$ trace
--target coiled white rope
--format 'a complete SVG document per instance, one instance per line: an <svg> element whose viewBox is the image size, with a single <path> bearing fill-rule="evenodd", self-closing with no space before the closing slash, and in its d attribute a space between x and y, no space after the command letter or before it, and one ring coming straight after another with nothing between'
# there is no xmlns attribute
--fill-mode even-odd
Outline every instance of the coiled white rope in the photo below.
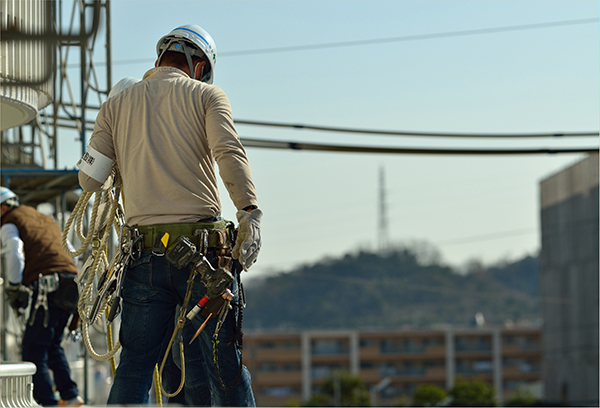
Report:
<svg viewBox="0 0 600 408"><path fill-rule="evenodd" d="M120 210L119 197L121 181L118 169L113 174L113 182L111 187L94 193L83 191L65 226L62 236L62 245L63 251L72 257L80 256L91 245L92 251L90 256L93 260L92 265L82 272L86 274L81 279L88 277L80 292L77 309L82 323L82 333L87 350L94 359L102 361L112 358L120 348L119 341L111 350L109 345L109 351L105 354L100 354L95 351L89 336L89 326L99 319L104 313L108 299L104 298L99 308L99 312L92 322L88 316L93 303L93 294L94 278L99 277L114 261L109 265L106 253L107 245L112 226L121 227L117 219L117 226L115 223L117 210ZM74 220L77 220L75 230L83 245L77 250L71 251L67 245L68 235ZM88 229L88 236L83 235L83 222L88 203L95 193L95 197ZM108 214L103 210L101 216L105 219L97 219L101 203L109 208ZM111 274L113 272L110 268L107 273Z"/></svg>

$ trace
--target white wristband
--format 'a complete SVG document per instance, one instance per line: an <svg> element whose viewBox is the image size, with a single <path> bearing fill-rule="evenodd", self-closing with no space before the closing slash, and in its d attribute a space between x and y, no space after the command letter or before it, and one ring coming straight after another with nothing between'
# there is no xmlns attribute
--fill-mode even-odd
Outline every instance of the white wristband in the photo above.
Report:
<svg viewBox="0 0 600 408"><path fill-rule="evenodd" d="M104 183L110 174L115 161L99 152L90 146L88 146L87 150L77 164L77 167L87 175L100 183Z"/></svg>

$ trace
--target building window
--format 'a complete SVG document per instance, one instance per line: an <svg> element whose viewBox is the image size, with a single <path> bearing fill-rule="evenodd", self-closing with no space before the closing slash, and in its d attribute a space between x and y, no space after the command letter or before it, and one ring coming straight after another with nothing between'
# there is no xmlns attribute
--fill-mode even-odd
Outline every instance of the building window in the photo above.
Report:
<svg viewBox="0 0 600 408"><path fill-rule="evenodd" d="M435 346L437 346L443 344L443 339L438 337L431 337L429 338L424 338L422 341L424 347Z"/></svg>
<svg viewBox="0 0 600 408"><path fill-rule="evenodd" d="M486 360L478 360L473 362L472 366L473 372L480 373L488 373L493 371L493 365L492 361Z"/></svg>
<svg viewBox="0 0 600 408"><path fill-rule="evenodd" d="M286 397L295 394L299 394L298 390L294 387L263 387L261 391L262 394L267 396L280 397Z"/></svg>
<svg viewBox="0 0 600 408"><path fill-rule="evenodd" d="M339 364L327 364L329 365L322 364L317 365L313 365L311 368L311 372L312 378L318 379L327 378L331 376L335 372L344 371L348 371L348 368L343 366Z"/></svg>
<svg viewBox="0 0 600 408"><path fill-rule="evenodd" d="M312 343L312 355L330 355L349 354L349 348L347 342L340 340L314 340Z"/></svg>
<svg viewBox="0 0 600 408"><path fill-rule="evenodd" d="M416 364L410 361L402 363L383 363L380 367L380 374L382 377L389 376L421 376L425 374L425 368L420 364Z"/></svg>
<svg viewBox="0 0 600 408"><path fill-rule="evenodd" d="M407 353L411 354L416 353L423 353L425 350L423 343L414 339L382 339L380 345L380 351L382 354L403 353Z"/></svg>
<svg viewBox="0 0 600 408"><path fill-rule="evenodd" d="M275 348L277 347L276 343L272 342L259 342L258 344L258 348L265 349L270 349Z"/></svg>
<svg viewBox="0 0 600 408"><path fill-rule="evenodd" d="M299 349L300 347L300 342L298 341L285 341L287 342L280 343L282 348L291 349Z"/></svg>
<svg viewBox="0 0 600 408"><path fill-rule="evenodd" d="M457 352L464 351L491 351L492 347L490 337L458 337L455 341L455 349Z"/></svg>
<svg viewBox="0 0 600 408"><path fill-rule="evenodd" d="M359 345L361 348L366 347L372 347L376 346L378 342L376 340L372 339L362 339L359 341Z"/></svg>
<svg viewBox="0 0 600 408"><path fill-rule="evenodd" d="M286 371L300 371L301 369L301 368L300 364L294 363L283 364L283 370Z"/></svg>
<svg viewBox="0 0 600 408"><path fill-rule="evenodd" d="M493 362L489 360L478 360L458 359L456 362L456 374L469 374L484 373L488 373L493 371Z"/></svg>
<svg viewBox="0 0 600 408"><path fill-rule="evenodd" d="M266 362L267 363L262 363L259 368L260 371L263 372L271 372L278 371L278 366L276 363L272 363Z"/></svg>
<svg viewBox="0 0 600 408"><path fill-rule="evenodd" d="M424 369L435 368L442 367L444 366L444 362L443 361L435 360L427 360L429 361L424 361L423 364Z"/></svg>
<svg viewBox="0 0 600 408"><path fill-rule="evenodd" d="M518 336L514 335L512 336L507 336L503 337L502 342L503 344L510 345L515 344L519 345L522 350L527 351L540 351L540 338L536 336L524 336L526 335Z"/></svg>
<svg viewBox="0 0 600 408"><path fill-rule="evenodd" d="M536 373L540 372L540 365L539 361L528 359L510 358L512 359L504 359L502 364L506 367L517 367L521 373Z"/></svg>

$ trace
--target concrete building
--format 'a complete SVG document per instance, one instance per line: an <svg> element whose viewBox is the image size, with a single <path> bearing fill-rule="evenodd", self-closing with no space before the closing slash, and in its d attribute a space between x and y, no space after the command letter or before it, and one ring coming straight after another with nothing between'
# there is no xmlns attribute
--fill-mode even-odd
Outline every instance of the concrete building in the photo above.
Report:
<svg viewBox="0 0 600 408"><path fill-rule="evenodd" d="M540 183L542 243L540 262L541 293L543 320L543 352L544 356L543 375L547 401L573 406L581 405L598 406L599 402L599 192L599 166L598 155L593 155L544 180Z"/></svg>
<svg viewBox="0 0 600 408"><path fill-rule="evenodd" d="M375 395L377 406L392 406L403 400L410 404L410 397L418 385L431 383L450 390L458 377L469 379L483 379L496 389L499 404L523 388L528 388L538 398L542 398L541 369L541 330L537 328L478 328L465 330L367 332L351 331L308 331L291 334L247 334L244 338L244 361L251 373L257 406L283 406L290 400L303 401L309 399L322 381L338 371L359 375L370 391L384 380L390 384Z"/></svg>

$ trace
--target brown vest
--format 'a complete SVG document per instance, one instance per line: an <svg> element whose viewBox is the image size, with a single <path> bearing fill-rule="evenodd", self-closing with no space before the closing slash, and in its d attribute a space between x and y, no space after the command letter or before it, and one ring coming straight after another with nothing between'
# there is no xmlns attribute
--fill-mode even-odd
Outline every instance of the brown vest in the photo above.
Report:
<svg viewBox="0 0 600 408"><path fill-rule="evenodd" d="M14 223L18 229L20 237L24 243L25 259L22 284L27 285L36 280L40 273L45 275L57 272L62 273L71 273L76 274L78 270L72 259L62 250L62 233L58 225L52 218L41 213L29 206L21 205L6 213L1 219L1 224Z"/></svg>

